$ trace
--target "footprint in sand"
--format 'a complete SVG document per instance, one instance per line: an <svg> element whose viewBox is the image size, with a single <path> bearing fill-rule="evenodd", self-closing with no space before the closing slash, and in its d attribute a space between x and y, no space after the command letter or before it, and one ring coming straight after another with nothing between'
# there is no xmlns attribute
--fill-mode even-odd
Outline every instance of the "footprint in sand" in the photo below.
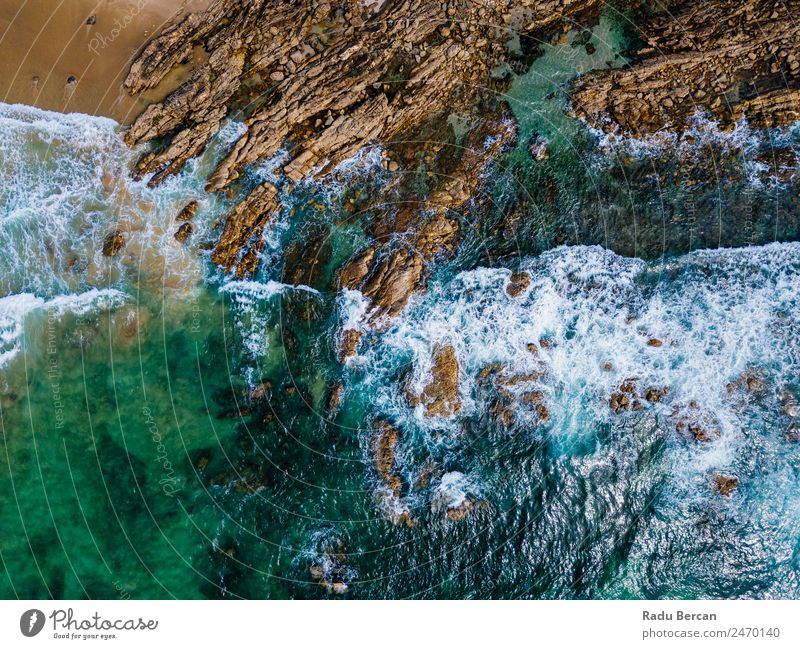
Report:
<svg viewBox="0 0 800 649"><path fill-rule="evenodd" d="M72 98L75 91L78 83L78 78L74 75L69 75L66 82L64 92L64 99L65 103L69 102Z"/></svg>

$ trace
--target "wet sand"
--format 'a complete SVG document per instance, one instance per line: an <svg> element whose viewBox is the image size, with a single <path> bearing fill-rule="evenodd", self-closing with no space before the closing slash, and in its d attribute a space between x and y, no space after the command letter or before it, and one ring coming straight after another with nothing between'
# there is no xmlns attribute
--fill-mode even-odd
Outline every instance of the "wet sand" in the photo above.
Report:
<svg viewBox="0 0 800 649"><path fill-rule="evenodd" d="M0 0L0 101L7 103L23 103L50 110L108 116L124 123L130 122L151 101L161 99L183 79L191 68L184 65L165 79L160 86L133 99L121 87L133 59L146 42L172 17L180 13L204 8L211 0Z"/></svg>

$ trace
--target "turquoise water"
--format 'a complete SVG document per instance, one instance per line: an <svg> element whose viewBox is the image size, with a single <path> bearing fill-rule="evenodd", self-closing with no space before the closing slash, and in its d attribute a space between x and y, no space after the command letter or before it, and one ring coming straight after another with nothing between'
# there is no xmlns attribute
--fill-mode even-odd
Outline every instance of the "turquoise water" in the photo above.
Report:
<svg viewBox="0 0 800 649"><path fill-rule="evenodd" d="M384 332L366 331L360 354L343 366L334 357L341 324L363 326L360 294L336 290L334 271L367 241L367 216L349 209L347 199L389 181L376 147L362 152L329 180L302 184L283 197L269 233L259 275L248 282L221 277L207 259L215 221L231 204L203 192L204 178L240 126L230 124L203 158L156 190L127 177L136 153L127 151L109 120L0 105L0 427L0 595L7 598L306 598L317 597L588 598L799 597L800 591L800 444L793 440L800 396L800 236L793 181L777 178L757 157L771 146L794 146L794 129L755 134L744 125L724 134L700 119L684 138L633 142L594 134L566 114L565 83L580 70L625 63L617 54L623 35L607 15L591 35L592 55L572 33L564 44L547 46L529 73L516 79L506 99L520 122L518 143L487 170L480 194L461 214L464 239L456 257L435 267L427 287ZM459 361L459 413L432 419L410 405L406 393L428 383L433 349L451 344ZM394 467L402 482L399 499L388 497L372 459L375 420L389 420L400 432ZM174 241L175 215L192 198L201 202L187 245ZM608 403L629 382L641 407L614 414ZM127 244L114 260L101 256L102 241L113 228L123 231ZM514 299L505 291L512 271L530 274L530 286ZM548 159L533 161L525 146L534 135L548 142ZM728 497L713 488L718 474L739 480ZM251 170L250 182L273 175L277 159ZM332 412L327 403L334 385L343 385L343 404ZM411 528L390 522L399 511L409 511L419 523ZM477 504L461 521L446 512L469 501ZM319 584L319 576L346 585L336 594ZM653 403L644 396L651 387L662 393ZM717 175L704 175L711 154Z"/></svg>

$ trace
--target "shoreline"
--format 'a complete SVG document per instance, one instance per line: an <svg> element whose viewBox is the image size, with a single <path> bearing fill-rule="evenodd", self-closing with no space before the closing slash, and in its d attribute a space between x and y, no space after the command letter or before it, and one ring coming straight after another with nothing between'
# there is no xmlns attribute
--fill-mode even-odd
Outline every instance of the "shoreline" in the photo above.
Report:
<svg viewBox="0 0 800 649"><path fill-rule="evenodd" d="M63 113L80 113L111 118L123 125L130 123L152 102L161 100L182 82L193 68L189 65L179 66L155 88L133 98L121 87L130 65L142 48L173 16L205 8L210 0L71 0L59 3L55 8L50 0L29 0L20 7L0 6L0 101L7 104L21 104Z"/></svg>

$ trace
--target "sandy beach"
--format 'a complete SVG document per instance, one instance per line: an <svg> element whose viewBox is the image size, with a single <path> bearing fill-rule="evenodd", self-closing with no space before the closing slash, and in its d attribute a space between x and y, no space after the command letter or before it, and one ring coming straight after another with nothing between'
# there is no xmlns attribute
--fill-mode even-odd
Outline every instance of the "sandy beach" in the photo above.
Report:
<svg viewBox="0 0 800 649"><path fill-rule="evenodd" d="M152 91L135 98L128 96L121 86L133 58L148 39L177 13L202 9L210 0L0 0L0 102L23 103L51 110L107 116L124 123L130 122L150 102L161 98L181 81L189 70L188 66L177 70Z"/></svg>

